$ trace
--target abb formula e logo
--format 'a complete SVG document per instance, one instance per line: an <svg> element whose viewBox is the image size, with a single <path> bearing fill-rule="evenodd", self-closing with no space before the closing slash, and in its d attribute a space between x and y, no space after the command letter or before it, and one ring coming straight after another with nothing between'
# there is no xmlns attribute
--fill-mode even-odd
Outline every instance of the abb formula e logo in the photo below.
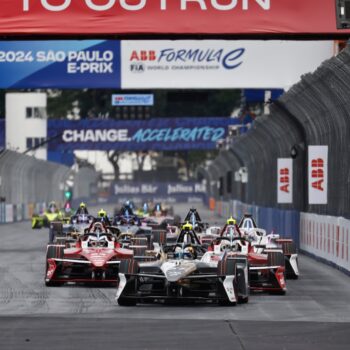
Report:
<svg viewBox="0 0 350 350"><path fill-rule="evenodd" d="M177 5L180 10L185 11L190 8L195 6L199 10L204 11L212 9L220 11L228 11L238 9L248 11L253 4L257 5L263 10L270 10L271 6L271 0L177 0ZM147 8L150 3L158 2L159 8L162 11L166 11L170 7L170 3L174 4L174 0L107 0L103 1L99 0L80 0L82 7L85 7L87 10L97 12L108 11L116 7L128 11L139 11ZM23 11L28 12L32 10L34 4L39 2L44 9L51 12L61 12L69 9L73 2L72 0L22 0L22 7Z"/></svg>
<svg viewBox="0 0 350 350"><path fill-rule="evenodd" d="M202 70L211 70L219 69L232 70L237 68L243 64L243 56L245 52L245 48L239 48L229 49L225 48L195 47L194 48L178 47L174 47L155 50L132 50L129 57L130 67L130 71L136 73L141 73L147 70L160 71L184 69L188 71L201 69Z"/></svg>

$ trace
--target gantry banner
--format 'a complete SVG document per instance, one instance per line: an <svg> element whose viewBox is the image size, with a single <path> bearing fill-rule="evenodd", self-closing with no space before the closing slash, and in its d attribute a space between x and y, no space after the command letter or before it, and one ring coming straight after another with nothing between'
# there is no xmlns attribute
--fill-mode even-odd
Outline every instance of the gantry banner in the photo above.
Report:
<svg viewBox="0 0 350 350"><path fill-rule="evenodd" d="M150 150L189 150L200 149L204 150L215 149L217 141L225 138L228 134L228 129L230 125L239 124L240 120L227 117L207 117L203 118L198 117L194 118L158 118L147 120L122 120L86 119L77 121L63 120L48 120L48 136L51 140L48 145L48 151L87 150L125 150L129 151Z"/></svg>
<svg viewBox="0 0 350 350"><path fill-rule="evenodd" d="M349 29L337 29L337 17L338 27L342 28L339 18L346 17L346 7L341 8L338 0L183 0L2 0L0 16L0 34L12 35L27 34L57 35L62 34L71 34L84 36L94 34L222 34L240 35L255 34L264 36L278 34L345 34L350 33Z"/></svg>

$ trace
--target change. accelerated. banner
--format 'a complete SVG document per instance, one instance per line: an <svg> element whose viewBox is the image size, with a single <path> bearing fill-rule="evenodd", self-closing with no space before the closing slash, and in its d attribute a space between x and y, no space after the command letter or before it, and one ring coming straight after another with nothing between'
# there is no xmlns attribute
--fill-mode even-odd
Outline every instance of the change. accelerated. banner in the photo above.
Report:
<svg viewBox="0 0 350 350"><path fill-rule="evenodd" d="M82 120L78 121L56 120L48 120L48 136L51 140L48 146L49 151L82 150L126 150L130 151L143 150L180 150L203 149L214 149L217 141L226 137L229 125L238 124L240 120L224 117L216 117L211 118L163 118L147 120L133 121L99 120Z"/></svg>
<svg viewBox="0 0 350 350"><path fill-rule="evenodd" d="M58 40L56 41L0 41L0 88L26 88L30 87L39 88L112 88L119 89L121 85L120 41L116 40Z"/></svg>

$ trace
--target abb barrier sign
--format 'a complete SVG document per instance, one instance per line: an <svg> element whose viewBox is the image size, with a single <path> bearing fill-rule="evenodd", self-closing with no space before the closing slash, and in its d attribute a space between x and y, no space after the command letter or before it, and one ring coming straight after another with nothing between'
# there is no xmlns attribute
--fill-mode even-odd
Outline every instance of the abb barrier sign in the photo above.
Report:
<svg viewBox="0 0 350 350"><path fill-rule="evenodd" d="M315 34L350 33L348 29L337 30L336 0L322 0L322 6L318 0L144 0L2 0L2 7L0 17L0 34L76 34L80 35L107 34L206 34Z"/></svg>
<svg viewBox="0 0 350 350"><path fill-rule="evenodd" d="M309 198L309 204L327 204L328 182L328 146L308 146L308 176Z"/></svg>
<svg viewBox="0 0 350 350"><path fill-rule="evenodd" d="M277 167L278 171L277 178L278 179L277 184L277 203L293 203L293 176L292 159L288 158L278 158L278 163Z"/></svg>

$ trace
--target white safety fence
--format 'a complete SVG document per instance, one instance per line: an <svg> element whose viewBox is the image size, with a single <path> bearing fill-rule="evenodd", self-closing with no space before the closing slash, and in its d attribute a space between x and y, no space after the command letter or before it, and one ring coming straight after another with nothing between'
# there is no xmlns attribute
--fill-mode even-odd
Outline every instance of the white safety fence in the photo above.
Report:
<svg viewBox="0 0 350 350"><path fill-rule="evenodd" d="M350 220L340 217L325 216L321 215L305 213L301 213L300 222L300 248L305 251L315 256L323 259L340 267L345 270L350 271Z"/></svg>
<svg viewBox="0 0 350 350"><path fill-rule="evenodd" d="M25 220L30 219L34 213L39 214L43 212L46 208L46 203L40 203L20 204L16 205L10 204L0 203L0 224L4 223L8 223L17 222Z"/></svg>

